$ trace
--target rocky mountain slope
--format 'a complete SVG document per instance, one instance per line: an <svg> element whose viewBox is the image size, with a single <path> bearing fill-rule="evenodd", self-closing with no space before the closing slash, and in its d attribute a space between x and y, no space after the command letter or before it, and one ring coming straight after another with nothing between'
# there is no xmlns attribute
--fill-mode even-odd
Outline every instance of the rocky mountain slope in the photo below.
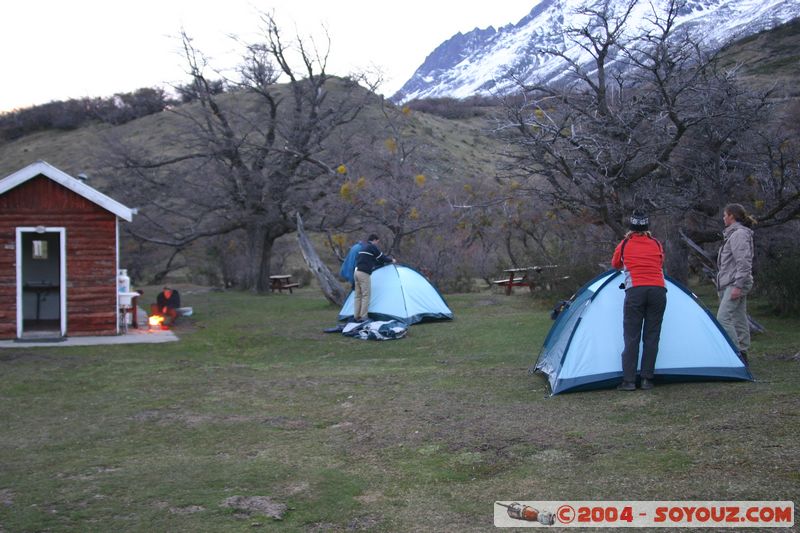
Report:
<svg viewBox="0 0 800 533"><path fill-rule="evenodd" d="M566 64L562 58L541 52L545 50L557 50L583 65L591 59L588 53L569 39L565 29L585 26L588 22L587 16L580 11L587 9L600 9L608 1L611 12L619 14L624 10L630 0L534 0L535 4L529 14L515 24L509 24L499 29L492 28L476 29L466 34L458 33L437 47L392 99L400 102L423 98L440 97L464 98L475 95L502 94L513 89L511 75L526 81L555 81L564 73ZM800 0L688 0L680 11L676 28L684 30L709 49L716 49L732 41L745 38L800 17ZM651 2L637 0L625 27L626 35L632 36L650 27L655 9L663 10L667 1Z"/></svg>

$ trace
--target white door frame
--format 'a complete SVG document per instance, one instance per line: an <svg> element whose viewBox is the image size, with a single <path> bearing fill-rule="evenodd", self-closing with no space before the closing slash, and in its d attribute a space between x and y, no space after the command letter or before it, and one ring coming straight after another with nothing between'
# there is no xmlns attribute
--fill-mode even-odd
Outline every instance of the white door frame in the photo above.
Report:
<svg viewBox="0 0 800 533"><path fill-rule="evenodd" d="M66 336L67 315L66 298L66 257L67 253L66 248L66 228L62 227L49 227L40 226L36 227L16 227L16 286L17 290L16 297L17 338L21 338L23 334L23 274L22 270L23 258L22 233L35 233L39 234L48 233L60 233L60 255L59 259L60 281L59 293L60 309L60 332L61 336Z"/></svg>

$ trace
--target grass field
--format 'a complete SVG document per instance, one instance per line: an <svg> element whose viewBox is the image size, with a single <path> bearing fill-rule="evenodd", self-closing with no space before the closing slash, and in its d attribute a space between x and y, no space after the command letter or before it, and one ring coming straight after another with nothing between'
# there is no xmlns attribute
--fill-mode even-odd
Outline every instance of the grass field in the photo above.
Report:
<svg viewBox="0 0 800 533"><path fill-rule="evenodd" d="M659 386L648 392L622 393L612 390L547 397L544 378L527 374L550 326L548 306L521 292L510 297L490 292L448 296L456 320L412 326L406 339L387 342L358 341L321 331L335 324L337 311L311 288L288 295L261 296L186 288L182 298L196 313L176 328L181 341L164 345L23 348L0 351L0 531L491 531L494 500L800 500L800 364L799 321L755 315L770 331L755 338L751 359L755 383L690 383Z"/></svg>

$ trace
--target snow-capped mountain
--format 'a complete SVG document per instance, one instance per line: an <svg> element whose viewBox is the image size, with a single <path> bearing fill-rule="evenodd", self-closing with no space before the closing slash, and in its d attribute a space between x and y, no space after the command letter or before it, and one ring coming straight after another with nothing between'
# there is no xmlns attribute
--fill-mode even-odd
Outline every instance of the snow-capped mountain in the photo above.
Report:
<svg viewBox="0 0 800 533"><path fill-rule="evenodd" d="M592 58L566 35L565 29L585 26L589 21L588 16L578 13L583 8L599 9L606 0L532 0L536 3L530 13L515 24L509 24L501 28L476 29L466 34L458 33L437 47L392 99L399 102L422 98L439 97L463 98L475 95L501 94L512 89L510 74L526 81L536 80L544 82L556 79L565 72L565 61L541 50L559 50L580 64L586 63ZM777 26L800 16L800 0L688 0L676 19L676 28L683 28L694 38L710 49L718 48L728 42ZM637 0L625 26L625 33L630 36L652 27L654 9L663 11L667 0ZM608 0L612 13L621 13L631 0Z"/></svg>

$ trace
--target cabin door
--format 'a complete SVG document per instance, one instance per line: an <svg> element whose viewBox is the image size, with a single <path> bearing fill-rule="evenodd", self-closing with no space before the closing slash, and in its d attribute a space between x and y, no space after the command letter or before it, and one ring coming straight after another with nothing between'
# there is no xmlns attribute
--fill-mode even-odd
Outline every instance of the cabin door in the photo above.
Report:
<svg viewBox="0 0 800 533"><path fill-rule="evenodd" d="M16 234L17 300L17 337L21 339L52 338L66 336L66 257L65 228L37 227L19 227Z"/></svg>

